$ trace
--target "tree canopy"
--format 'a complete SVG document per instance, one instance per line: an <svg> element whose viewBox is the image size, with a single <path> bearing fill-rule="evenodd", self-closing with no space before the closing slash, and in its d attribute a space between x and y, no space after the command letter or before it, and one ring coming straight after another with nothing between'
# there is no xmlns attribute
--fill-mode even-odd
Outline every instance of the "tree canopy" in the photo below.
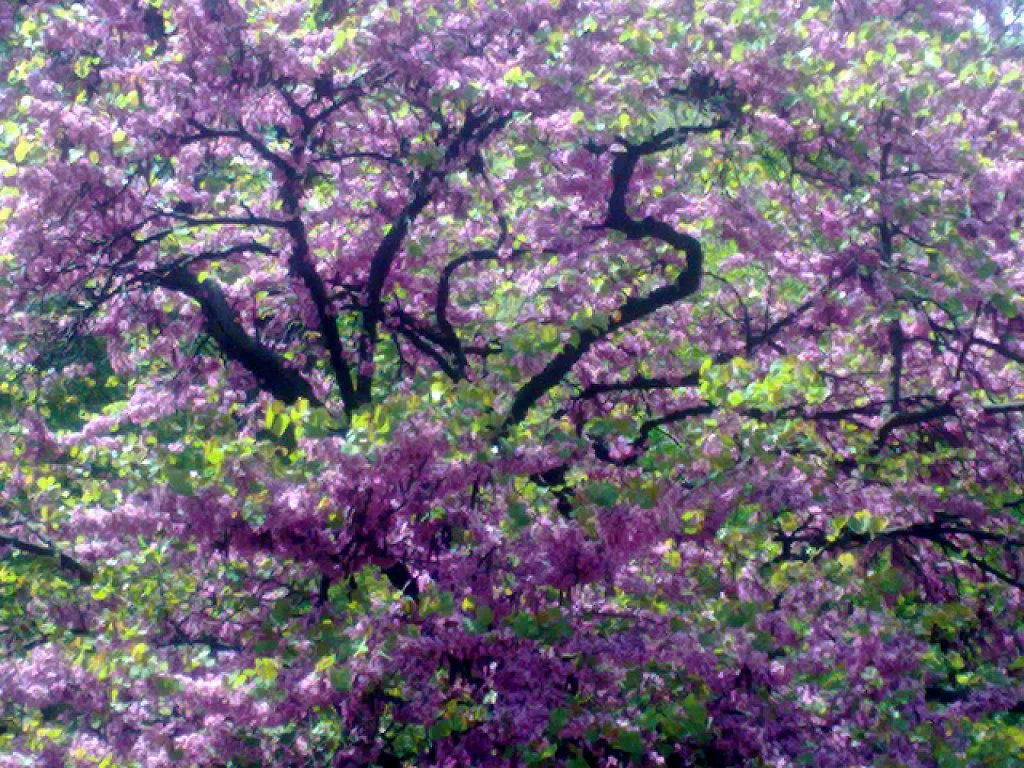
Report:
<svg viewBox="0 0 1024 768"><path fill-rule="evenodd" d="M443 766L1006 766L1024 760L1024 244L1024 32L1020 2L937 0L8 0L0 5L0 505L0 765L97 768Z"/></svg>

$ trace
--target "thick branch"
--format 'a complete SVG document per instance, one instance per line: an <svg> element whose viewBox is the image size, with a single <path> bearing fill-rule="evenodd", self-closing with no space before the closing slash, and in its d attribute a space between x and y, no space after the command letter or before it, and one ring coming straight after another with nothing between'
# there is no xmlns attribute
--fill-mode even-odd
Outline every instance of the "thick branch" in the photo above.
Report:
<svg viewBox="0 0 1024 768"><path fill-rule="evenodd" d="M637 376L627 380L614 382L596 383L589 385L572 399L577 401L592 399L603 394L618 392L647 391L663 389L683 388L697 386L700 382L699 372L694 371L685 375L673 377L653 377Z"/></svg>
<svg viewBox="0 0 1024 768"><path fill-rule="evenodd" d="M903 357L905 345L905 338L899 320L894 320L890 327L890 344L892 359L892 364L890 384L890 399L893 412L901 412L901 391L903 367Z"/></svg>
<svg viewBox="0 0 1024 768"><path fill-rule="evenodd" d="M984 407L984 412L989 414L1024 413L1024 402L1008 402L1008 403L988 405Z"/></svg>
<svg viewBox="0 0 1024 768"><path fill-rule="evenodd" d="M184 137L180 143L187 144L205 140L223 138L232 138L248 145L261 157L278 170L287 178L294 178L298 175L296 169L283 157L275 153L253 135L243 129L240 124L236 130L226 130L212 129L202 125L194 120L189 120L189 124L198 132L194 135Z"/></svg>
<svg viewBox="0 0 1024 768"><path fill-rule="evenodd" d="M653 238L687 254L686 268L673 283L661 286L645 296L629 298L612 314L610 322L602 329L589 328L578 332L578 339L568 344L536 375L520 388L498 433L499 438L505 435L512 426L521 422L538 400L561 383L565 376L596 342L619 330L695 293L700 285L703 255L699 241L691 236L677 231L671 226L650 216L638 221L630 217L626 209L625 194L644 145L638 145L616 155L611 170L613 185L604 226L621 232L630 240Z"/></svg>
<svg viewBox="0 0 1024 768"><path fill-rule="evenodd" d="M415 195L393 221L371 260L366 289L366 302L363 313L363 330L359 343L359 354L361 369L357 375L356 398L359 404L369 403L372 393L372 372L372 361L378 338L378 328L384 317L383 296L384 285L412 224L432 199L432 188L443 180L469 145L480 145L492 134L500 129L511 119L511 115L502 115L490 120L486 113L476 114L470 109L457 135L448 145L439 168L426 172L415 186Z"/></svg>
<svg viewBox="0 0 1024 768"><path fill-rule="evenodd" d="M458 378L463 378L467 362L466 357L455 331L447 316L452 277L459 268L469 263L498 259L499 255L496 250L490 249L474 250L457 258L447 264L443 270L439 283L435 305L435 315L437 324L444 339L445 347L454 358L454 367Z"/></svg>
<svg viewBox="0 0 1024 768"><path fill-rule="evenodd" d="M643 391L692 387L699 385L700 373L695 370L685 374L676 376L654 377L636 376L627 380L595 383L588 386L571 399L577 402L592 399L606 393ZM812 306L821 296L815 295L805 301L788 314L777 320L765 329L757 333L749 332L745 351L748 355L764 344L771 341L778 333L790 325ZM723 352L714 356L713 361L715 365L721 365L738 356L739 353ZM825 290L830 290L853 272L848 269L835 279L830 280ZM564 409L557 413L564 416Z"/></svg>
<svg viewBox="0 0 1024 768"><path fill-rule="evenodd" d="M896 413L882 425L869 454L876 455L881 451L889 437L897 429L908 426L913 426L937 419L955 415L956 411L952 405L947 404L917 411Z"/></svg>
<svg viewBox="0 0 1024 768"><path fill-rule="evenodd" d="M461 369L457 369L452 366L440 351L431 346L424 336L413 326L400 319L400 326L395 330L410 342L415 348L435 361L444 374L455 382L465 377Z"/></svg>
<svg viewBox="0 0 1024 768"><path fill-rule="evenodd" d="M968 528L958 525L946 525L938 522L912 524L901 528L894 528L876 533L857 532L847 529L830 541L820 532L806 536L791 535L782 537L784 552L778 560L816 560L826 553L860 547L875 541L893 542L903 539L917 539L932 542L959 559L969 563L985 573L1018 588L1024 588L1024 583L1020 579L993 566L969 552L953 545L949 537L966 537L976 542L1000 545L1008 551L1018 551L1024 544L1020 539L998 533ZM795 551L791 548L794 543L806 545L802 550Z"/></svg>
<svg viewBox="0 0 1024 768"><path fill-rule="evenodd" d="M1024 352L1018 352L1014 350L1005 343L998 342L994 342L981 338L975 337L973 340L974 343L996 352L1005 358L1020 364L1024 366Z"/></svg>
<svg viewBox="0 0 1024 768"><path fill-rule="evenodd" d="M652 314L659 309L672 304L694 293L699 283L699 275L696 281L689 279L689 269L676 282L660 287L643 297L633 297L624 302L612 316L613 320L602 329L588 328L577 333L578 339L566 345L542 370L519 389L499 432L499 437L507 433L508 429L522 421L534 405L546 394L561 383L563 379L596 342L619 330Z"/></svg>
<svg viewBox="0 0 1024 768"><path fill-rule="evenodd" d="M636 463L640 456L638 452L644 448L651 433L655 430L667 425L684 421L695 416L713 414L716 409L712 404L702 404L669 412L659 417L647 420L640 425L639 434L631 443L632 452L624 458L616 458L612 456L606 444L602 440L595 441L594 448L595 457L603 461L620 466L629 466Z"/></svg>
<svg viewBox="0 0 1024 768"><path fill-rule="evenodd" d="M218 226L224 225L257 226L285 229L289 227L290 221L261 216L219 216L197 217L188 214L171 211L161 211L160 215L180 221L189 227Z"/></svg>
<svg viewBox="0 0 1024 768"><path fill-rule="evenodd" d="M360 341L360 362L367 365L371 364L378 337L378 328L384 316L382 295L384 284L412 223L430 201L430 195L424 185L391 224L387 233L381 241L371 260L366 292L367 297L362 320L363 332ZM362 369L357 374L355 397L357 404L366 404L371 400L372 374Z"/></svg>
<svg viewBox="0 0 1024 768"><path fill-rule="evenodd" d="M187 295L199 304L204 316L207 330L227 357L241 365L258 379L261 387L283 402L292 403L301 398L307 399L311 404L320 405L309 382L298 372L286 366L283 360L272 350L256 341L242 327L220 288L210 280L201 282L185 268L178 266L157 279L161 286Z"/></svg>
<svg viewBox="0 0 1024 768"><path fill-rule="evenodd" d="M288 229L293 241L293 246L289 261L290 270L302 280L316 309L322 342L327 350L330 362L346 411L350 412L356 408L356 396L348 363L346 359L337 325L337 319L330 307L330 299L323 280L310 259L310 251L304 227L300 219L295 218Z"/></svg>
<svg viewBox="0 0 1024 768"><path fill-rule="evenodd" d="M32 556L55 560L60 569L74 575L78 580L87 585L91 583L94 578L93 573L87 566L54 548L30 543L10 536L0 535L0 547L8 547Z"/></svg>

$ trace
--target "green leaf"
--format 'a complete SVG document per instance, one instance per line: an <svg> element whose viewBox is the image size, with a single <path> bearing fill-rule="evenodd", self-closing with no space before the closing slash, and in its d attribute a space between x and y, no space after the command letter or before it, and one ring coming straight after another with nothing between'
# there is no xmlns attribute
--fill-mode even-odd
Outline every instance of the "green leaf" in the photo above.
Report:
<svg viewBox="0 0 1024 768"><path fill-rule="evenodd" d="M263 683L270 684L276 682L279 672L279 662L273 658L266 657L256 659L254 665L255 674Z"/></svg>
<svg viewBox="0 0 1024 768"><path fill-rule="evenodd" d="M620 731L613 741L615 747L628 753L633 757L638 758L644 754L646 750L646 744L643 738L638 732L630 730Z"/></svg>
<svg viewBox="0 0 1024 768"><path fill-rule="evenodd" d="M194 487L189 472L181 469L173 468L169 468L164 471L168 484L175 493L185 496L191 495L194 491Z"/></svg>
<svg viewBox="0 0 1024 768"><path fill-rule="evenodd" d="M171 696L177 693L181 690L181 685L174 677L162 676L155 676L149 681L159 696Z"/></svg>
<svg viewBox="0 0 1024 768"><path fill-rule="evenodd" d="M493 610L487 604L481 604L476 607L475 612L475 617L467 623L469 630L475 634L482 634L487 632L491 627L493 620Z"/></svg>
<svg viewBox="0 0 1024 768"><path fill-rule="evenodd" d="M512 532L518 532L529 526L531 522L531 518L527 511L526 505L519 501L513 501L508 504L507 514Z"/></svg>
<svg viewBox="0 0 1024 768"><path fill-rule="evenodd" d="M685 729L691 737L702 737L706 735L707 727L707 708L695 695L691 693L684 698L682 706L686 715L685 722Z"/></svg>
<svg viewBox="0 0 1024 768"><path fill-rule="evenodd" d="M1006 317L1011 319L1015 318L1019 314L1017 308L1012 302L1010 298L1003 294L994 294L991 298L992 305L1002 314Z"/></svg>
<svg viewBox="0 0 1024 768"><path fill-rule="evenodd" d="M587 494L589 499L598 506L604 508L612 507L618 501L619 495L618 489L614 484L604 481L592 483L587 487Z"/></svg>
<svg viewBox="0 0 1024 768"><path fill-rule="evenodd" d="M523 69L517 65L512 67L504 74L503 79L506 84L513 85L517 85L523 81Z"/></svg>
<svg viewBox="0 0 1024 768"><path fill-rule="evenodd" d="M564 708L555 708L550 712L548 722L548 733L553 736L557 736L570 720L570 714L568 710Z"/></svg>
<svg viewBox="0 0 1024 768"><path fill-rule="evenodd" d="M445 719L441 719L430 725L429 734L432 739L440 739L448 737L452 732L450 720Z"/></svg>
<svg viewBox="0 0 1024 768"><path fill-rule="evenodd" d="M352 690L353 685L351 673L347 668L341 667L335 667L330 670L329 675L329 679L333 687L338 691L345 692Z"/></svg>

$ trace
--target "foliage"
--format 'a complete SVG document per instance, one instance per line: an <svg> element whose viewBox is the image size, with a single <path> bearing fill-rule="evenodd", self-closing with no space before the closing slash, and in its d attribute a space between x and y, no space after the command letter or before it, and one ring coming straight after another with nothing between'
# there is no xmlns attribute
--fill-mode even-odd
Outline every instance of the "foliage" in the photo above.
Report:
<svg viewBox="0 0 1024 768"><path fill-rule="evenodd" d="M1021 8L1008 0L652 0L396 0L32 0L1 5L0 338L0 766L727 766L1012 766L1024 759L1021 514L1024 510L1024 252L1021 235L1024 165Z"/></svg>

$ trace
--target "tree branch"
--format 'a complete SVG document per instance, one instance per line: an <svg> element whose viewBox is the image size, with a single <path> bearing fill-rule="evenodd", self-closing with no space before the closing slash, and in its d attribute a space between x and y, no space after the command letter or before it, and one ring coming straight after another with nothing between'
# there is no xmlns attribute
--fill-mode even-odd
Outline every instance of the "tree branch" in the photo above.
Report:
<svg viewBox="0 0 1024 768"><path fill-rule="evenodd" d="M310 259L310 251L304 225L297 216L291 223L288 230L293 240L293 247L289 259L289 266L293 274L300 278L304 284L316 310L322 342L327 350L332 370L340 392L345 410L350 413L356 408L357 401L350 370L344 351L337 325L337 317L330 307L330 299L323 280Z"/></svg>
<svg viewBox="0 0 1024 768"><path fill-rule="evenodd" d="M703 261L703 254L699 241L691 236L677 231L671 226L650 216L638 221L630 217L626 208L625 196L637 163L643 154L650 154L644 144L632 146L614 156L611 172L613 187L609 200L604 226L623 233L628 240L654 239L659 240L686 254L686 268L674 282L655 289L645 296L628 298L611 316L610 322L602 329L589 328L578 332L578 339L566 345L542 370L519 389L507 414L496 435L497 439L504 437L513 426L521 422L540 399L559 384L574 366L597 341L670 305L695 293L700 285Z"/></svg>
<svg viewBox="0 0 1024 768"><path fill-rule="evenodd" d="M159 286L187 295L199 304L203 313L207 329L225 355L241 365L258 379L261 387L278 399L290 404L303 397L314 405L320 405L308 381L297 371L287 367L282 359L272 350L258 342L245 331L230 307L221 289L211 279L201 282L184 267L176 266L155 280Z"/></svg>
<svg viewBox="0 0 1024 768"><path fill-rule="evenodd" d="M444 268L439 282L435 305L435 318L443 338L445 347L454 358L454 369L457 373L458 378L464 377L467 364L466 356L454 328L448 319L447 315L451 286L451 280L456 270L469 263L499 259L498 251L491 249L482 249L469 252L449 262Z"/></svg>
<svg viewBox="0 0 1024 768"><path fill-rule="evenodd" d="M466 114L462 127L448 145L439 168L426 171L414 186L415 194L391 224L371 260L366 289L366 302L363 312L363 331L359 340L359 358L361 366L356 382L356 399L359 404L369 403L372 395L372 373L362 370L363 366L371 367L378 338L378 327L384 317L382 293L384 285L411 225L431 200L433 195L432 187L446 177L455 162L470 144L479 145L511 119L511 115L501 115L491 120L486 112L475 114L471 108Z"/></svg>
<svg viewBox="0 0 1024 768"><path fill-rule="evenodd" d="M865 546L873 541L897 541L903 539L918 539L932 542L956 558L975 566L984 573L1018 588L1024 588L1024 581L991 565L981 558L952 544L950 536L963 536L980 543L996 543L1009 550L1020 550L1024 545L1024 541L1007 535L955 525L945 525L940 522L913 523L901 528L893 528L876 533L858 532L847 529L830 542L821 531L806 536L792 535L784 536L781 540L785 551L775 561L789 560L810 561L818 559L829 552ZM805 548L796 551L791 547L795 543L805 544Z"/></svg>
<svg viewBox="0 0 1024 768"><path fill-rule="evenodd" d="M362 333L359 343L359 357L362 365L371 365L378 338L378 327L384 316L382 294L384 284L412 223L432 198L425 185L421 185L420 189L392 222L387 233L381 241L371 260L366 290L366 301L362 316ZM361 368L356 377L355 402L360 405L369 403L372 395L372 375Z"/></svg>
<svg viewBox="0 0 1024 768"><path fill-rule="evenodd" d="M654 377L636 376L630 379L622 381L602 383L596 383L589 385L571 399L575 401L592 399L600 395L615 392L646 391L664 389L683 388L697 386L700 380L699 372L695 371L678 377Z"/></svg>
<svg viewBox="0 0 1024 768"><path fill-rule="evenodd" d="M917 411L898 413L890 418L883 424L869 453L873 456L878 454L883 448L889 437L895 430L903 427L921 424L937 419L955 415L956 411L952 405L946 404Z"/></svg>
<svg viewBox="0 0 1024 768"><path fill-rule="evenodd" d="M72 574L81 582L86 585L90 584L94 577L93 571L80 562L66 554L54 548L30 543L10 536L0 535L0 547L8 547L32 556L43 558L54 559L60 569Z"/></svg>
<svg viewBox="0 0 1024 768"><path fill-rule="evenodd" d="M283 157L275 153L239 124L238 128L233 130L212 129L202 125L191 118L188 122L198 133L194 135L182 137L181 144L188 144L210 139L227 138L235 139L251 147L262 158L278 170L287 178L291 179L297 177L297 170Z"/></svg>

